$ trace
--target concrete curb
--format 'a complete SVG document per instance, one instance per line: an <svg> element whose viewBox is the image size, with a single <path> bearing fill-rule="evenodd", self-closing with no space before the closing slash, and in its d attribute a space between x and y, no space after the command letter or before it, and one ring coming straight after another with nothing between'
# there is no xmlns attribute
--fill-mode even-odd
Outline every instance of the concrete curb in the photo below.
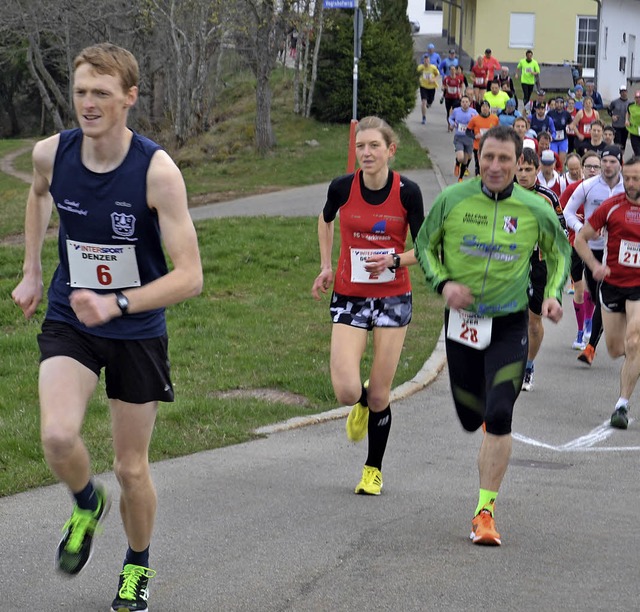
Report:
<svg viewBox="0 0 640 612"><path fill-rule="evenodd" d="M446 358L444 336L443 328L434 350L429 358L413 379L404 383L391 391L390 401L399 401L423 389L433 381L446 364ZM351 410L351 406L343 406L318 414L292 418L286 421L258 428L253 433L260 435L268 435L326 422L346 417Z"/></svg>

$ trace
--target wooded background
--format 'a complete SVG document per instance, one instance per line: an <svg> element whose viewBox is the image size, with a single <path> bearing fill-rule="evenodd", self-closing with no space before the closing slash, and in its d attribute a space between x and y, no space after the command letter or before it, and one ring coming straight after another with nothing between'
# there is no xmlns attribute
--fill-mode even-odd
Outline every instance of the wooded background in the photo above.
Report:
<svg viewBox="0 0 640 612"><path fill-rule="evenodd" d="M352 43L352 10L324 10L321 2L304 0L102 0L2 0L0 8L0 136L9 137L47 134L74 126L71 84L74 57L83 47L107 40L131 50L139 62L141 76L139 101L131 114L131 126L148 135L168 130L177 148L209 128L211 111L224 84L225 75L248 69L255 80L256 109L255 142L258 152L267 153L275 144L271 120L270 76L279 61L286 62L294 71L293 112L309 117L314 107L314 90L323 70L332 92L340 89L339 103L350 110L352 85L350 74L353 60ZM388 103L381 103L379 93L371 105L376 113L384 116L385 106L395 100L394 120L412 107L415 90L415 65L412 57L410 27L406 14L407 0L374 0L368 3L367 22L380 24L377 29L364 27L363 46L368 49L370 69L378 63L403 83L398 91L387 91ZM373 74L370 89L388 86L389 77ZM287 50L293 34L298 37L295 58ZM391 53L387 40L398 41L398 37L404 42ZM340 71L347 73L337 85L329 77ZM323 48L323 32L326 26L330 34ZM332 119L345 120L343 108ZM398 60L404 66L400 72L393 67ZM389 18L398 26L389 28ZM361 90L366 100L367 86Z"/></svg>

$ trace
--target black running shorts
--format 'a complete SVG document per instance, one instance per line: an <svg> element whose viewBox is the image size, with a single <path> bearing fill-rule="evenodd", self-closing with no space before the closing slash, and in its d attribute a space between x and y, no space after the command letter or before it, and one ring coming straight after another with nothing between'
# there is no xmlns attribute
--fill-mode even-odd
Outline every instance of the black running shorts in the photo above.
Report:
<svg viewBox="0 0 640 612"><path fill-rule="evenodd" d="M528 298L529 310L533 313L540 316L542 312L542 304L544 300L544 292L547 280L547 271L546 262L539 259L539 253L537 249L533 253L530 260L530 281L528 291L529 300Z"/></svg>
<svg viewBox="0 0 640 612"><path fill-rule="evenodd" d="M445 343L451 389L459 420L466 431L475 431L485 422L487 432L496 435L505 435L511 432L513 408L521 389L528 351L528 310L493 318L490 344L487 348L480 350L461 344L447 337ZM449 310L445 311L445 326L448 326Z"/></svg>
<svg viewBox="0 0 640 612"><path fill-rule="evenodd" d="M583 275L585 266L584 263L578 254L574 247L572 248L571 263L570 273L572 281L575 283L583 280Z"/></svg>
<svg viewBox="0 0 640 612"><path fill-rule="evenodd" d="M602 308L608 312L615 313L626 313L626 301L640 301L640 286L636 287L621 287L612 285L603 280L600 285L600 300Z"/></svg>
<svg viewBox="0 0 640 612"><path fill-rule="evenodd" d="M173 402L174 394L170 376L170 366L168 358L168 340L166 335L157 338L138 340L127 340L98 337L75 328L67 323L45 320L38 338L38 342L41 354L40 362L55 356L66 356L74 359L92 371L99 377L101 370L105 370L106 391L108 398L136 404L141 404L153 401Z"/></svg>

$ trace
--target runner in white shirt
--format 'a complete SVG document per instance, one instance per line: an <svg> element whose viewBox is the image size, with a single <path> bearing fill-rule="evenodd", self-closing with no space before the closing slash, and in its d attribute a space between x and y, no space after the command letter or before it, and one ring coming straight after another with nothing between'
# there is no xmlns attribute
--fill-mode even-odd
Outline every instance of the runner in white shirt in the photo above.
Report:
<svg viewBox="0 0 640 612"><path fill-rule="evenodd" d="M601 160L602 170L600 175L583 181L575 190L564 210L564 216L568 228L578 233L584 224L576 214L579 207L584 205L584 218L586 222L603 201L625 191L621 174L622 152L618 146L612 145L603 151ZM595 350L602 332L602 320L599 296L599 284L594 278L590 269L585 267L585 277L590 294L595 304L595 310L593 315L591 336L587 345L577 359L591 366L595 355ZM602 261L605 244L604 238L598 237L589 241L589 246L596 258Z"/></svg>
<svg viewBox="0 0 640 612"><path fill-rule="evenodd" d="M540 170L537 174L537 180L538 184L549 189L555 193L558 199L566 187L566 181L562 175L561 177L554 168L556 160L554 152L549 148L541 153L540 158L541 165Z"/></svg>
<svg viewBox="0 0 640 612"><path fill-rule="evenodd" d="M567 186L583 180L582 163L581 157L577 153L573 152L568 154L565 161L566 170L563 175L566 185Z"/></svg>

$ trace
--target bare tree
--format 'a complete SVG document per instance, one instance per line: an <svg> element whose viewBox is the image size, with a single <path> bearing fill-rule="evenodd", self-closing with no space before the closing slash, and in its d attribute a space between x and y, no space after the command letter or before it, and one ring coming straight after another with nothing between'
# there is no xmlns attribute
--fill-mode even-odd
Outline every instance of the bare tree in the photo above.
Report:
<svg viewBox="0 0 640 612"><path fill-rule="evenodd" d="M294 25L299 33L298 38L298 51L296 55L294 79L294 112L306 117L310 116L317 73L317 66L324 21L323 2L311 2L311 0L303 0L299 11L293 20Z"/></svg>
<svg viewBox="0 0 640 612"><path fill-rule="evenodd" d="M313 18L312 38L314 45L311 60L311 74L308 83L304 116L308 118L311 114L311 110L315 85L317 78L317 67L324 22L324 12L322 3L316 2L315 4ZM307 44L310 48L311 39ZM309 69L309 63L307 62L307 69Z"/></svg>
<svg viewBox="0 0 640 612"><path fill-rule="evenodd" d="M168 35L165 50L169 52L172 62L163 62L170 74L172 86L165 88L169 96L173 113L174 134L179 146L183 145L188 138L203 131L206 126L213 98L213 93L209 86L212 68L216 63L226 27L224 11L226 4L223 0L206 1L202 0L150 0L153 12L164 20Z"/></svg>
<svg viewBox="0 0 640 612"><path fill-rule="evenodd" d="M25 42L24 49L26 64L33 81L39 92L44 106L57 131L73 123L74 116L70 84L73 73L73 59L78 51L86 45L109 40L123 44L128 40L138 10L137 1L107 0L97 3L85 0L4 0L0 22L0 33L9 33ZM85 18L89 11L93 17L90 21Z"/></svg>
<svg viewBox="0 0 640 612"><path fill-rule="evenodd" d="M233 35L236 42L236 50L246 61L256 80L256 103L255 138L257 151L263 155L272 149L276 143L271 120L271 107L272 93L270 83L271 74L275 66L282 37L282 19L279 11L280 3L273 0L237 0Z"/></svg>

